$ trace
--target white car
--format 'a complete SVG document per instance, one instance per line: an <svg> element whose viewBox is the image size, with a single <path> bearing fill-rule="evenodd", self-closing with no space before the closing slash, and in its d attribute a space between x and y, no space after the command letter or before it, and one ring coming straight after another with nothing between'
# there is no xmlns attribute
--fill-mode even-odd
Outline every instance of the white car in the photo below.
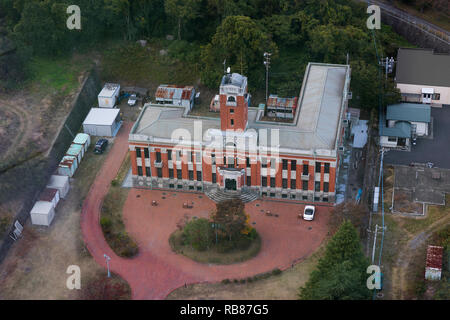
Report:
<svg viewBox="0 0 450 320"><path fill-rule="evenodd" d="M137 97L136 94L132 94L129 98L128 101L128 105L133 106L135 105L137 101Z"/></svg>
<svg viewBox="0 0 450 320"><path fill-rule="evenodd" d="M312 221L314 219L315 211L315 207L313 206L305 206L303 215L303 219L305 220Z"/></svg>

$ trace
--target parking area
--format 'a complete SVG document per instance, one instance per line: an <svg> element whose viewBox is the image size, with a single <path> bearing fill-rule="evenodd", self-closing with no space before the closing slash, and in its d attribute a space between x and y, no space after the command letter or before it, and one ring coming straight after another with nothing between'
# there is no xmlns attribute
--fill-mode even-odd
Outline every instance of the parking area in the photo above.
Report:
<svg viewBox="0 0 450 320"><path fill-rule="evenodd" d="M433 133L432 138L417 138L417 146L412 146L412 150L410 152L406 151L389 151L385 154L384 163L396 165L408 165L411 163L423 163L432 162L435 167L450 169L450 105L446 105L441 108L432 107L431 112Z"/></svg>

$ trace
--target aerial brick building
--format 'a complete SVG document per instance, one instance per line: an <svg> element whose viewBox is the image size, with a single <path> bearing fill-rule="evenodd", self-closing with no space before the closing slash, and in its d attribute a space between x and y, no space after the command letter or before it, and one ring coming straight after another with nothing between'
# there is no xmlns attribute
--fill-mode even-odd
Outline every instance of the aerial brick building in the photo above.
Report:
<svg viewBox="0 0 450 320"><path fill-rule="evenodd" d="M213 200L218 201L233 197L241 197L245 202L261 197L267 197L305 201L335 202L337 172L339 165L343 135L345 129L350 73L350 66L328 64L310 63L307 67L300 93L293 123L269 121L261 121L265 110L249 107L250 96L246 77L236 73L224 75L220 84L220 118L190 116L182 106L163 106L155 104L146 104L131 131L129 137L133 185L137 187L205 192Z"/></svg>

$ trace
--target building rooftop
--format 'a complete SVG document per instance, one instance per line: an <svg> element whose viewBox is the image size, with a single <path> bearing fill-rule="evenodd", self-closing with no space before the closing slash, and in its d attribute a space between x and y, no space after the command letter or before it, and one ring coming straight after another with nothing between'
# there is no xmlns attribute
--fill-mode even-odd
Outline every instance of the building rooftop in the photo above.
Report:
<svg viewBox="0 0 450 320"><path fill-rule="evenodd" d="M444 54L436 53L431 49L422 49L400 48L398 51L397 61L396 78L396 83L434 86L450 87L450 54Z"/></svg>
<svg viewBox="0 0 450 320"><path fill-rule="evenodd" d="M275 108L279 108L296 109L298 101L298 97L284 98L278 97L278 95L274 95L270 94L268 99L267 106L270 107Z"/></svg>
<svg viewBox="0 0 450 320"><path fill-rule="evenodd" d="M307 68L299 98L294 123L283 123L264 121L259 121L260 111L256 108L248 108L248 129L275 129L274 133L279 135L280 149L294 149L306 153L311 153L311 150L327 150L329 155L336 155L329 151L336 151L338 133L344 109L344 97L348 89L349 81L349 65L339 65L310 63ZM146 104L130 133L130 141L148 141L152 139L178 139L175 130L187 130L192 138L197 137L194 133L194 121L202 121L202 136L210 129L220 130L220 118L212 118L183 116L184 109L173 107L163 107L156 105ZM271 130L268 130L267 141L271 141ZM264 146L264 141L259 141L259 145Z"/></svg>
<svg viewBox="0 0 450 320"><path fill-rule="evenodd" d="M46 188L41 194L39 200L42 201L46 201L51 202L55 197L58 192L58 190L53 188Z"/></svg>
<svg viewBox="0 0 450 320"><path fill-rule="evenodd" d="M163 84L158 87L156 92L155 95L156 100L174 100L172 99L179 100L181 99L186 100L190 100L194 87L190 86L185 86L167 85Z"/></svg>
<svg viewBox="0 0 450 320"><path fill-rule="evenodd" d="M112 97L120 86L119 84L109 83L105 83L105 84L102 90L100 91L99 96L102 97Z"/></svg>
<svg viewBox="0 0 450 320"><path fill-rule="evenodd" d="M221 85L232 85L236 86L240 88L244 88L246 85L247 81L247 77L241 75L237 73L233 73L231 74L225 74L222 78Z"/></svg>
<svg viewBox="0 0 450 320"><path fill-rule="evenodd" d="M400 104L389 105L387 108L386 120L391 120L406 121L417 122L424 122L429 123L431 120L431 109L430 105L421 104L413 103L398 103Z"/></svg>
<svg viewBox="0 0 450 320"><path fill-rule="evenodd" d="M116 108L91 108L91 109L88 114L83 123L83 124L90 125L109 125L113 124L117 117L120 112L120 109Z"/></svg>
<svg viewBox="0 0 450 320"><path fill-rule="evenodd" d="M441 246L433 246L429 245L427 251L426 264L426 268L433 268L441 270L442 268L443 251L443 247Z"/></svg>

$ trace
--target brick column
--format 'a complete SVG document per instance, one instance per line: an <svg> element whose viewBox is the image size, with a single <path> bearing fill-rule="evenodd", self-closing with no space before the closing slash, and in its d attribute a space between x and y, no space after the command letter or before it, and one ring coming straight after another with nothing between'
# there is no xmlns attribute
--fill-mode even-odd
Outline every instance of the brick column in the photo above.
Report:
<svg viewBox="0 0 450 320"><path fill-rule="evenodd" d="M130 156L132 172L132 175L136 175L138 174L137 169L137 162L136 151L134 150L130 150Z"/></svg>
<svg viewBox="0 0 450 320"><path fill-rule="evenodd" d="M314 191L315 183L315 165L312 165L310 163L308 168L309 170L309 175L308 190L310 190Z"/></svg>

